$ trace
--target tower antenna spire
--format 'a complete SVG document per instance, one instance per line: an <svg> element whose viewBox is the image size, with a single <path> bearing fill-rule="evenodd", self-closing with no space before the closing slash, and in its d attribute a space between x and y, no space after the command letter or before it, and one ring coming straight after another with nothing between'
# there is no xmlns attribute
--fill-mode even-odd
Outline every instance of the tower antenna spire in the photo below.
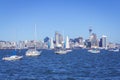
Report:
<svg viewBox="0 0 120 80"><path fill-rule="evenodd" d="M89 35L93 34L92 33L92 26L89 26Z"/></svg>

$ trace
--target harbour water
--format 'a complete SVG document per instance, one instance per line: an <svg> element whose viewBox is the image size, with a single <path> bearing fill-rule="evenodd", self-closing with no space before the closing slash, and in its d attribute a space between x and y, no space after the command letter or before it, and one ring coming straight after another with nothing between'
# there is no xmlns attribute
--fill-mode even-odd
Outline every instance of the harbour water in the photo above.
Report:
<svg viewBox="0 0 120 80"><path fill-rule="evenodd" d="M26 50L20 50L17 55L23 55L23 59L15 61L4 61L3 62L2 57L11 55L11 54L13 50L0 50L0 80L120 80L120 52L111 52L103 50L102 50L100 54L96 54L88 53L87 50L83 49L76 49L71 52L67 54L63 55L61 55L55 54L53 50L42 50L42 52L40 56L36 57L26 57L25 54Z"/></svg>

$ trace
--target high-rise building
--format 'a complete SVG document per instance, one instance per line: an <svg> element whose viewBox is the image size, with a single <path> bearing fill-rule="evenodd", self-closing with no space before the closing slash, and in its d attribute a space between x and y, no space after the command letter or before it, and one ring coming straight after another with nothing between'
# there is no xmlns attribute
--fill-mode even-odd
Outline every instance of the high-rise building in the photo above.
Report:
<svg viewBox="0 0 120 80"><path fill-rule="evenodd" d="M55 33L55 37L56 47L63 47L63 37L60 33L56 32Z"/></svg>
<svg viewBox="0 0 120 80"><path fill-rule="evenodd" d="M91 48L91 43L89 39L87 39L86 41L85 39L85 44L86 48Z"/></svg>
<svg viewBox="0 0 120 80"><path fill-rule="evenodd" d="M103 48L107 48L107 36L103 35L102 38L102 46Z"/></svg>
<svg viewBox="0 0 120 80"><path fill-rule="evenodd" d="M59 33L57 32L55 32L55 37L56 47L59 43Z"/></svg>
<svg viewBox="0 0 120 80"><path fill-rule="evenodd" d="M94 48L98 47L99 44L98 43L97 35L93 33L92 33L90 37L91 47Z"/></svg>
<svg viewBox="0 0 120 80"><path fill-rule="evenodd" d="M99 47L102 47L102 38L100 38L99 45Z"/></svg>
<svg viewBox="0 0 120 80"><path fill-rule="evenodd" d="M92 32L91 26L89 29L89 38L91 36Z"/></svg>
<svg viewBox="0 0 120 80"><path fill-rule="evenodd" d="M108 48L116 48L116 47L115 43L113 43L109 42L108 44Z"/></svg>
<svg viewBox="0 0 120 80"><path fill-rule="evenodd" d="M84 44L83 37L79 37L79 45L80 47L84 47Z"/></svg>

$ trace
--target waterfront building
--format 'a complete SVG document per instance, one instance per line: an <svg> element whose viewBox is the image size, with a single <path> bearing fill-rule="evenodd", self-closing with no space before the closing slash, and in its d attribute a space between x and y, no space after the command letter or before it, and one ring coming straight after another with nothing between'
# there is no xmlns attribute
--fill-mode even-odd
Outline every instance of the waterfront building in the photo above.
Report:
<svg viewBox="0 0 120 80"><path fill-rule="evenodd" d="M46 46L46 47L50 48L50 38L49 37L45 37L44 39L44 43Z"/></svg>
<svg viewBox="0 0 120 80"><path fill-rule="evenodd" d="M99 42L97 38L97 35L94 33L93 32L91 36L90 36L91 48L98 48L98 47L99 43L98 45Z"/></svg>
<svg viewBox="0 0 120 80"><path fill-rule="evenodd" d="M26 48L25 41L19 41L18 46L19 44L19 49L25 49Z"/></svg>
<svg viewBox="0 0 120 80"><path fill-rule="evenodd" d="M85 39L85 44L86 48L91 48L91 43L89 39L87 39L86 41Z"/></svg>
<svg viewBox="0 0 120 80"><path fill-rule="evenodd" d="M99 45L99 47L103 48L102 47L102 38L100 38Z"/></svg>
<svg viewBox="0 0 120 80"><path fill-rule="evenodd" d="M55 33L55 39L56 47L63 47L64 43L62 42L64 42L63 37L60 33L56 32Z"/></svg>
<svg viewBox="0 0 120 80"><path fill-rule="evenodd" d="M107 36L103 35L102 38L102 48L108 49L107 48Z"/></svg>
<svg viewBox="0 0 120 80"><path fill-rule="evenodd" d="M79 37L79 47L84 47L84 44L83 37Z"/></svg>
<svg viewBox="0 0 120 80"><path fill-rule="evenodd" d="M108 47L109 49L113 48L117 48L116 47L115 43L110 43L112 42L108 43Z"/></svg>
<svg viewBox="0 0 120 80"><path fill-rule="evenodd" d="M69 39L70 47L73 48L75 47L75 44L73 39Z"/></svg>
<svg viewBox="0 0 120 80"><path fill-rule="evenodd" d="M120 44L116 43L116 46L119 50L120 48Z"/></svg>
<svg viewBox="0 0 120 80"><path fill-rule="evenodd" d="M0 49L13 49L17 47L17 43L16 42L4 41L0 41Z"/></svg>

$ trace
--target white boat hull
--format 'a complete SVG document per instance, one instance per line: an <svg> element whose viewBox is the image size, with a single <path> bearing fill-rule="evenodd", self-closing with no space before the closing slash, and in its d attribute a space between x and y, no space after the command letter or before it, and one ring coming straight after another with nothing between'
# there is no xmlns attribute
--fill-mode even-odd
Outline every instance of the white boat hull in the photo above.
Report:
<svg viewBox="0 0 120 80"><path fill-rule="evenodd" d="M108 50L114 52L119 52L119 49L114 49L116 50Z"/></svg>
<svg viewBox="0 0 120 80"><path fill-rule="evenodd" d="M22 56L12 55L14 56L6 57L2 58L2 60L13 61L14 60L18 60L23 58L23 56Z"/></svg>
<svg viewBox="0 0 120 80"><path fill-rule="evenodd" d="M88 50L88 52L93 53L100 53L100 51L98 50Z"/></svg>
<svg viewBox="0 0 120 80"><path fill-rule="evenodd" d="M72 52L72 50L68 49L70 50L65 50L68 52Z"/></svg>
<svg viewBox="0 0 120 80"><path fill-rule="evenodd" d="M28 56L40 56L41 52L40 52L36 50L28 50L25 55Z"/></svg>
<svg viewBox="0 0 120 80"><path fill-rule="evenodd" d="M55 51L56 54L66 54L67 52L68 51L63 51L59 50L61 51Z"/></svg>

